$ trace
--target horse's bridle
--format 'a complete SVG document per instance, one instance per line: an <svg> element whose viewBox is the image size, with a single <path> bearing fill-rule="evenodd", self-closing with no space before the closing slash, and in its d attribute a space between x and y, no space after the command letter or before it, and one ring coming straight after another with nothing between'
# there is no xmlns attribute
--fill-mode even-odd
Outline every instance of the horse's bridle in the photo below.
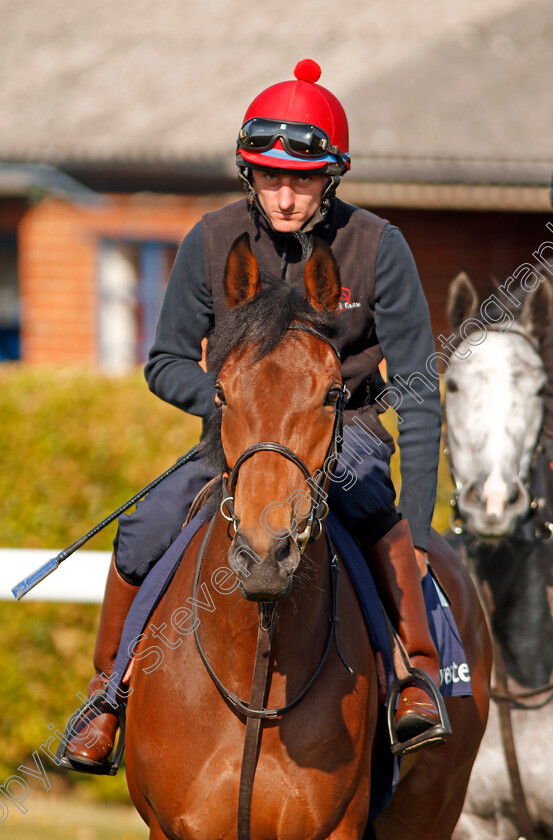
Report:
<svg viewBox="0 0 553 840"><path fill-rule="evenodd" d="M525 520L534 519L537 525L536 532L536 537L544 541L549 541L553 539L553 524L542 517L539 512L539 504L533 496L530 487L536 456L539 448L535 448L531 463L526 475L520 473L517 477L517 485L522 494L524 502L521 506L521 511L528 510ZM450 531L459 536L466 533L465 524L465 519L460 511L459 500L463 492L464 488L455 471L450 455L449 447L445 444L444 451L446 457L449 471L455 487L450 500L452 511L449 522ZM506 329L502 323L486 325L486 331L503 333L508 332L516 334L529 343L535 352L539 355L539 348L538 341L524 329L515 324ZM521 516L517 514L517 520Z"/></svg>
<svg viewBox="0 0 553 840"><path fill-rule="evenodd" d="M341 451L343 424L343 413L350 393L342 383L335 406L335 415L331 439L321 468L312 473L302 459L290 448L280 443L272 441L262 441L249 446L237 459L229 473L222 476L223 496L220 506L221 515L234 525L235 532L238 528L239 521L234 508L234 495L240 467L254 455L260 452L274 452L292 462L302 473L309 487L311 500L311 505L304 530L295 537L301 553L308 543L318 538L322 531L322 524L328 512L327 495L325 486L331 478ZM305 331L327 343L340 361L340 354L333 342L317 331L304 325L296 324L289 328ZM313 530L315 524L319 527L315 534Z"/></svg>
<svg viewBox="0 0 553 840"><path fill-rule="evenodd" d="M465 523L466 519L460 508L459 501L467 487L462 484L458 479L450 457L449 449L446 444L444 448L449 471L455 487L450 499L450 505L452 509L449 520L449 527L452 532L459 536L466 533ZM533 465L533 461L526 477L520 474L516 478L517 487L523 499L520 505L520 513L516 509L513 514L513 519L523 521L533 516L537 518L539 511L539 504L532 495L530 487ZM548 540L553 539L553 525L542 518L539 522L540 530L536 533L541 539ZM524 520L520 520L525 510L529 511Z"/></svg>
<svg viewBox="0 0 553 840"><path fill-rule="evenodd" d="M553 541L553 523L544 518L540 512L540 505L530 490L535 459L540 447L536 447L527 477L521 475L517 476L517 485L522 494L525 501L521 506L521 514L527 509L527 514L523 516L517 514L517 521L526 522L532 521L536 527L534 533L536 538L544 542ZM450 499L450 505L452 509L449 521L449 528L454 534L461 536L467 533L465 525L466 519L459 508L459 500L464 488L457 478L451 461L448 446L443 449L448 463L448 468L455 487Z"/></svg>

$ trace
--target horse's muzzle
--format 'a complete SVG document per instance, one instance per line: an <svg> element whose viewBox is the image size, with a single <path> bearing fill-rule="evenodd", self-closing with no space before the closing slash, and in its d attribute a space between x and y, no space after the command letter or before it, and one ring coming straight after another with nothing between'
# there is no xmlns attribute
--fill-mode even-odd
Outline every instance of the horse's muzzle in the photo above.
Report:
<svg viewBox="0 0 553 840"><path fill-rule="evenodd" d="M229 564L239 579L239 589L248 600L269 602L279 600L291 591L293 576L302 556L296 541L291 535L272 541L263 557L254 551L249 541L239 528L232 541L229 553Z"/></svg>
<svg viewBox="0 0 553 840"><path fill-rule="evenodd" d="M490 506L483 497L482 492L478 490L475 482L465 485L457 498L457 502L459 514L469 530L478 537L482 539L496 541L504 538L513 531L518 521L528 510L530 503L530 499L528 491L521 480L517 478L510 497L501 505Z"/></svg>

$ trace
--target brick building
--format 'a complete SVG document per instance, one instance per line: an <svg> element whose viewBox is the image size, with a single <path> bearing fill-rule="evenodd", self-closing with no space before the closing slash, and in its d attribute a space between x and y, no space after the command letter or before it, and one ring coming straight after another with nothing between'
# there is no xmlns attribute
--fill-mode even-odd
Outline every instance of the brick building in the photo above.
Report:
<svg viewBox="0 0 553 840"><path fill-rule="evenodd" d="M124 371L142 362L152 342L163 291L180 241L206 210L220 205L224 199L163 195L113 195L99 200L77 192L71 199L50 195L13 213L13 203L4 202L5 216L0 202L0 226L17 227L17 280L22 312L19 328L19 357L28 363L97 364L111 372Z"/></svg>
<svg viewBox="0 0 553 840"><path fill-rule="evenodd" d="M23 5L0 0L5 44L0 54L0 107L4 125L0 138L0 359L20 359L29 363L85 363L120 372L142 362L150 346L166 279L180 240L204 213L240 196L233 165L233 143L245 106L262 87L291 76L295 61L310 54L324 67L321 81L339 95L349 115L353 165L338 192L343 198L376 211L401 227L416 257L436 333L443 329L447 282L461 268L467 269L483 294L494 276L502 281L547 238L545 223L550 217L548 185L553 164L550 146L551 80L553 68L553 10L548 0L471 0L456 4L347 0L338 22L321 15L316 0L306 0L296 11L292 28L276 8L252 7L244 0L183 8L177 0L115 7L106 0L81 0L70 8L31 0ZM238 40L228 38L236 20L248 20ZM280 50L258 49L269 31Z"/></svg>

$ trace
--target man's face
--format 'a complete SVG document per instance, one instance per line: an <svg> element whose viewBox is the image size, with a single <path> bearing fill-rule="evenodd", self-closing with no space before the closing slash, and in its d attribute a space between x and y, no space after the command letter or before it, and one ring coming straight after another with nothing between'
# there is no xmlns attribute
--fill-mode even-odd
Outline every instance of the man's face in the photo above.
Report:
<svg viewBox="0 0 553 840"><path fill-rule="evenodd" d="M314 214L320 205L327 178L327 175L315 175L295 174L289 171L274 170L274 172L254 170L253 175L254 187L260 203L275 230L282 233L290 233L300 230L303 226Z"/></svg>

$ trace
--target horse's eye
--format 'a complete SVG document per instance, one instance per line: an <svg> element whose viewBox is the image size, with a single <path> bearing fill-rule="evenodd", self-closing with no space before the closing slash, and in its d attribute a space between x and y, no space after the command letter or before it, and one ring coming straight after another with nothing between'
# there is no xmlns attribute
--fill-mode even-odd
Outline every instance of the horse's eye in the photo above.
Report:
<svg viewBox="0 0 553 840"><path fill-rule="evenodd" d="M226 404L226 401L223 388L219 383L216 383L215 388L215 392L214 396L215 404L219 407Z"/></svg>
<svg viewBox="0 0 553 840"><path fill-rule="evenodd" d="M331 387L328 391L325 397L325 405L329 405L334 404L338 401L341 393L341 389L337 387Z"/></svg>

